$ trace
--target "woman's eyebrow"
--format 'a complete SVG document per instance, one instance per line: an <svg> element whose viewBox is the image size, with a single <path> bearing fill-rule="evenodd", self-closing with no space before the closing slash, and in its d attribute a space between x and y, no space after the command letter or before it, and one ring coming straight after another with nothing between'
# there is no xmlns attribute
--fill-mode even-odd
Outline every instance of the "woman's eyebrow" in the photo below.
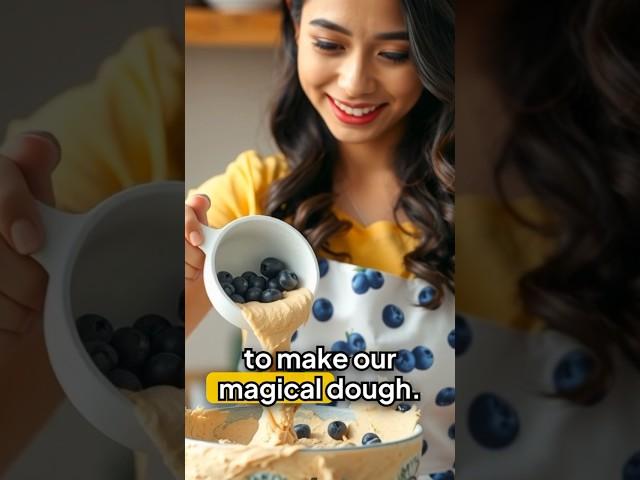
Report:
<svg viewBox="0 0 640 480"><path fill-rule="evenodd" d="M341 33L352 37L352 32L346 28L326 19L320 18L309 21L309 24ZM395 31L393 32L385 32L376 34L374 38L381 40L409 40L408 33L405 31Z"/></svg>

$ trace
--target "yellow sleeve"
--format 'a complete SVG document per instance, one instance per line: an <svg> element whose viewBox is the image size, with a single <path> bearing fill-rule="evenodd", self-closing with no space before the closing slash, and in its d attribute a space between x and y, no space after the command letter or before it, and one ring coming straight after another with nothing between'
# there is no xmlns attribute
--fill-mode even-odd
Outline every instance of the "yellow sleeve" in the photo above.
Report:
<svg viewBox="0 0 640 480"><path fill-rule="evenodd" d="M125 188L136 184L165 179L182 180L184 176L184 105L183 101L184 79L184 66L182 51L166 30L155 27L130 37L121 50L102 64L93 82L73 88L52 99L28 119L11 122L6 135L13 136L23 131L44 130L52 132L59 140L62 147L62 159L53 177L58 208L71 211L86 211L105 198Z"/></svg>
<svg viewBox="0 0 640 480"><path fill-rule="evenodd" d="M213 177L197 188L191 191L190 194L197 193L207 194L211 201L211 207L208 213L208 223L215 228L220 228L230 221L247 215L260 214L264 213L264 204L269 187L273 182L285 176L288 172L288 166L283 156L277 155L261 158L256 151L248 151L241 154L231 163L227 167L224 173Z"/></svg>

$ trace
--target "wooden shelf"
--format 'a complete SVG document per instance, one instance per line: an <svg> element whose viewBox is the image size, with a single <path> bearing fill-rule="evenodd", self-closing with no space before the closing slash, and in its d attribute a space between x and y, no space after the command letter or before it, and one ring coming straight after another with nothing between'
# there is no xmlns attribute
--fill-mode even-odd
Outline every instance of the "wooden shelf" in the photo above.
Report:
<svg viewBox="0 0 640 480"><path fill-rule="evenodd" d="M247 13L224 13L202 7L185 7L185 41L188 46L235 47L274 47L279 44L280 12L276 10L262 11Z"/></svg>

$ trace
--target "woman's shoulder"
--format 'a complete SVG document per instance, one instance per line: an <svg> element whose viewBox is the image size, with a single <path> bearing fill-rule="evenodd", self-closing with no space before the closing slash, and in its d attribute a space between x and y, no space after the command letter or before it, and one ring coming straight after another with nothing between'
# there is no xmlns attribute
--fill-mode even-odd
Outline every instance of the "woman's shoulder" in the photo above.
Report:
<svg viewBox="0 0 640 480"><path fill-rule="evenodd" d="M280 153L276 153L268 155L262 155L256 150L248 150L239 154L234 161L229 164L226 171L227 175L241 176L248 180L270 183L285 176L289 171L289 166L284 155Z"/></svg>

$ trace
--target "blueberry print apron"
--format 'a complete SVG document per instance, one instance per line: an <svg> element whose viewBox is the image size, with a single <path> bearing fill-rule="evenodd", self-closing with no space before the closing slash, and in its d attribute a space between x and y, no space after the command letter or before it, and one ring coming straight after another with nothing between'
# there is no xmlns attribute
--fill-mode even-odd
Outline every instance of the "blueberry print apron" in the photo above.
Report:
<svg viewBox="0 0 640 480"><path fill-rule="evenodd" d="M427 282L416 279L409 280L390 274L335 261L320 259L319 264L321 277L309 321L294 334L291 349L297 351L315 351L316 346L323 345L327 350L353 352L361 350L399 352L393 371L374 371L360 372L354 369L334 373L346 377L346 381L391 381L399 375L421 394L421 401L415 402L421 410L421 423L424 431L423 452L419 470L407 478L452 479L455 448L455 364L454 299L450 292L446 293L441 306L435 310L429 310L419 305L429 302L435 290ZM259 350L257 340L250 335L247 339L247 346Z"/></svg>
<svg viewBox="0 0 640 480"><path fill-rule="evenodd" d="M464 394L457 399L460 424L457 446L460 460L456 466L461 478L480 480L533 480L557 478L574 478L584 480L640 480L640 376L635 368L619 355L614 356L615 376L612 388L605 395L587 406L577 405L557 397L546 395L569 391L580 386L595 364L587 350L572 339L552 330L529 332L507 328L460 313L456 318L456 368L458 383L464 386Z"/></svg>

